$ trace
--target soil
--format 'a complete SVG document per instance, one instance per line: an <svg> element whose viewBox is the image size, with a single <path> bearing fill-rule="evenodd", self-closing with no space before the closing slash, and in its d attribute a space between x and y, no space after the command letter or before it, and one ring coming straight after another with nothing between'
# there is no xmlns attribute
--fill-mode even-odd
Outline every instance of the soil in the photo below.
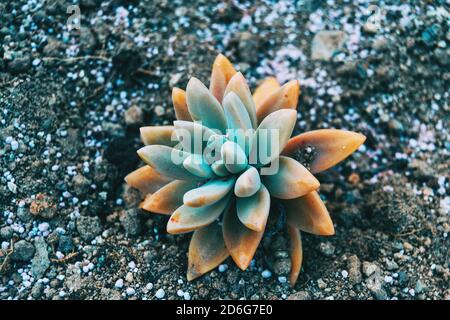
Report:
<svg viewBox="0 0 450 320"><path fill-rule="evenodd" d="M134 1L130 0L24 1L13 0L0 3L0 299L409 299L450 299L449 278L450 151L449 82L450 34L448 30L449 7L447 1L382 1L370 12L369 2L327 1ZM192 282L186 281L187 251L190 235L167 235L165 229L167 218L137 210L140 194L124 185L123 176L141 165L135 151L140 147L139 126L171 123L175 118L169 95L173 86L184 88L192 75L208 83L212 63L218 52L225 54L248 79L253 89L262 78L275 74L281 82L297 78L300 82L299 120L294 133L323 128L337 128L363 132L368 138L364 146L339 165L319 175L321 193L334 222L336 235L329 238L302 233L304 256L302 272L294 288L285 281L289 263L285 236L279 232L268 232L249 269L243 273L229 258L219 268ZM340 30L344 45L332 40L335 50L322 60L313 60L313 38L321 30ZM76 4L80 10L80 29L67 12L69 6Z"/></svg>

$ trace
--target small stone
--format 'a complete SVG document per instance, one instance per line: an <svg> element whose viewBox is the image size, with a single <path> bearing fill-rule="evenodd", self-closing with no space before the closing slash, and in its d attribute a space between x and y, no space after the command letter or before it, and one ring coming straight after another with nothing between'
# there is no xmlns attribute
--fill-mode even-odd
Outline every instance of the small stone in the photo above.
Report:
<svg viewBox="0 0 450 320"><path fill-rule="evenodd" d="M407 285L408 283L409 278L407 274L403 271L399 271L401 272L398 272L398 279L399 285L403 287Z"/></svg>
<svg viewBox="0 0 450 320"><path fill-rule="evenodd" d="M334 252L335 252L335 248L331 243L331 242L326 241L328 242L324 242L320 243L319 248L322 254L329 257L333 256Z"/></svg>
<svg viewBox="0 0 450 320"><path fill-rule="evenodd" d="M33 220L33 216L32 215L28 209L29 208L23 207L19 207L17 210L17 216L21 221L25 222L29 222Z"/></svg>
<svg viewBox="0 0 450 320"><path fill-rule="evenodd" d="M133 105L128 109L126 110L124 115L125 121L125 123L129 126L138 125L142 123L144 114L141 108L135 105Z"/></svg>
<svg viewBox="0 0 450 320"><path fill-rule="evenodd" d="M70 236L62 235L59 237L58 244L58 251L59 251L65 254L72 252L74 250L74 246L72 238Z"/></svg>
<svg viewBox="0 0 450 320"><path fill-rule="evenodd" d="M86 194L89 191L91 182L85 177L81 174L76 174L72 179L72 180L74 191L77 196L81 196Z"/></svg>
<svg viewBox="0 0 450 320"><path fill-rule="evenodd" d="M163 107L161 106L156 106L154 110L156 115L159 117L163 116L165 113L165 111Z"/></svg>
<svg viewBox="0 0 450 320"><path fill-rule="evenodd" d="M13 235L13 229L9 226L5 226L0 229L0 238L7 241L11 239Z"/></svg>
<svg viewBox="0 0 450 320"><path fill-rule="evenodd" d="M31 296L34 298L32 299L37 299L41 296L44 289L44 284L41 282L36 282L34 286L33 285L31 292Z"/></svg>
<svg viewBox="0 0 450 320"><path fill-rule="evenodd" d="M417 293L421 293L426 291L427 289L427 287L423 281L419 279L420 280L417 280L415 287L415 292Z"/></svg>
<svg viewBox="0 0 450 320"><path fill-rule="evenodd" d="M218 271L221 272L225 272L228 268L229 267L225 264L221 264L220 266L219 264Z"/></svg>
<svg viewBox="0 0 450 320"><path fill-rule="evenodd" d="M128 272L125 277L125 281L129 283L133 282L134 281L134 277L132 272Z"/></svg>
<svg viewBox="0 0 450 320"><path fill-rule="evenodd" d="M135 294L135 289L129 287L129 288L126 289L126 293L129 297L130 296Z"/></svg>
<svg viewBox="0 0 450 320"><path fill-rule="evenodd" d="M318 284L319 289L325 289L327 286L326 282L322 279L320 277L317 281L317 286Z"/></svg>
<svg viewBox="0 0 450 320"><path fill-rule="evenodd" d="M102 229L101 222L100 224L100 219L97 217L84 216L80 216L77 220L76 224L77 230L81 237L82 238L86 241L90 241L96 237L97 235L101 233Z"/></svg>
<svg viewBox="0 0 450 320"><path fill-rule="evenodd" d="M135 236L139 234L141 231L141 224L138 212L135 208L132 208L121 212L120 217L120 221L125 230L125 232L129 235Z"/></svg>
<svg viewBox="0 0 450 320"><path fill-rule="evenodd" d="M414 248L410 243L406 242L405 243L404 241L403 246L406 251L410 251L414 249Z"/></svg>
<svg viewBox="0 0 450 320"><path fill-rule="evenodd" d="M362 279L361 268L361 263L359 259L356 255L353 255L348 258L347 264L349 275L349 282L354 285L360 283Z"/></svg>
<svg viewBox="0 0 450 320"><path fill-rule="evenodd" d="M291 260L287 258L282 258L284 259L277 259L274 264L273 267L273 269L276 274L283 275L289 274L291 269Z"/></svg>
<svg viewBox="0 0 450 320"><path fill-rule="evenodd" d="M399 267L397 263L395 261L391 260L386 260L386 269L389 271L397 270Z"/></svg>
<svg viewBox="0 0 450 320"><path fill-rule="evenodd" d="M379 273L380 271L379 267L375 264L370 262L364 261L362 266L362 270L363 274L367 277L369 277L376 272Z"/></svg>
<svg viewBox="0 0 450 320"><path fill-rule="evenodd" d="M328 30L317 32L312 41L311 54L311 58L314 60L323 60L327 61L331 59L334 54L338 51L341 50L347 38L346 34L342 31L334 30L336 31Z"/></svg>
<svg viewBox="0 0 450 320"><path fill-rule="evenodd" d="M165 293L164 289L160 288L160 290L159 288L155 294L155 296L157 299L161 299L164 298L165 294Z"/></svg>
<svg viewBox="0 0 450 320"><path fill-rule="evenodd" d="M123 287L124 283L123 279L118 279L115 283L115 287L119 289L121 289Z"/></svg>
<svg viewBox="0 0 450 320"><path fill-rule="evenodd" d="M304 291L300 291L298 292L297 292L288 296L287 299L288 300L310 300L310 296L308 292Z"/></svg>
<svg viewBox="0 0 450 320"><path fill-rule="evenodd" d="M48 257L47 245L43 237L39 237L35 239L35 254L31 262L31 269L32 273L35 278L41 278L49 267L50 265L50 261Z"/></svg>
<svg viewBox="0 0 450 320"><path fill-rule="evenodd" d="M383 287L384 280L379 274L375 273L373 274L365 281L366 285L366 286L371 292L377 300L386 300L387 298L387 294Z"/></svg>
<svg viewBox="0 0 450 320"><path fill-rule="evenodd" d="M17 188L16 184L10 181L7 184L8 190L13 193L15 193L13 194L17 193Z"/></svg>
<svg viewBox="0 0 450 320"><path fill-rule="evenodd" d="M53 202L51 197L46 194L40 193L36 195L36 199L30 204L30 212L34 215L40 216L41 217L45 219L50 219L54 217L57 211L56 205Z"/></svg>
<svg viewBox="0 0 450 320"><path fill-rule="evenodd" d="M272 273L268 270L264 270L261 274L263 278L264 278L266 279L271 277Z"/></svg>
<svg viewBox="0 0 450 320"><path fill-rule="evenodd" d="M149 264L153 261L154 253L155 252L149 251L145 251L143 255L144 261L148 264Z"/></svg>
<svg viewBox="0 0 450 320"><path fill-rule="evenodd" d="M35 247L30 243L24 240L20 240L14 244L13 251L11 255L10 256L13 261L22 262L28 262L33 256L35 252Z"/></svg>

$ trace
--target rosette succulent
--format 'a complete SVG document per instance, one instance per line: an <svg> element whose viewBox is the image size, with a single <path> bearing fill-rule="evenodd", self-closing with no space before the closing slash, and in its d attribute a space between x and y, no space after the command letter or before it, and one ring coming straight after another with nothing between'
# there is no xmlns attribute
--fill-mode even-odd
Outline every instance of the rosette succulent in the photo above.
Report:
<svg viewBox="0 0 450 320"><path fill-rule="evenodd" d="M300 90L298 81L294 80L281 86L274 77L264 79L252 96L245 78L241 73L236 71L228 59L219 54L213 65L209 89L199 80L193 77L189 80L186 91L175 87L172 92L173 104L177 120L170 126L151 126L141 128L142 141L146 145L137 152L146 165L129 174L125 179L129 185L139 189L145 196L140 208L153 213L170 215L166 232L173 234L193 232L189 247L187 279L192 280L215 268L230 255L240 269L245 270L249 265L263 236L273 202L279 203L285 214L285 226L290 239L291 270L289 282L295 285L302 263L302 249L300 231L321 235L334 235L334 228L328 212L317 191L320 184L313 174L330 168L354 152L366 140L362 134L341 130L328 129L311 131L291 137L297 120L297 106ZM306 150L310 156L308 169L299 160Z"/></svg>

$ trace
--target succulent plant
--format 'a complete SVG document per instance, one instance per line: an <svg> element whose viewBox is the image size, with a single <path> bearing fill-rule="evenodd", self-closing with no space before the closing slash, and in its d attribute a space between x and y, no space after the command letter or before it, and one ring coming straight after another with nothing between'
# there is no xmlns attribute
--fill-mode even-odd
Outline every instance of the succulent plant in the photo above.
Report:
<svg viewBox="0 0 450 320"><path fill-rule="evenodd" d="M273 201L279 202L286 215L285 226L290 239L291 270L289 279L292 286L297 281L302 262L302 248L300 231L321 235L334 235L334 228L328 212L317 191L321 183L312 175L330 168L353 153L366 139L362 134L343 130L326 129L307 132L291 138L297 119L297 106L300 90L298 81L294 80L281 86L274 77L264 79L252 96L245 78L241 73L236 71L228 59L220 54L214 61L209 89L199 80L193 77L189 80L186 91L175 87L172 92L173 104L177 120L170 126L151 126L141 128L141 136L145 146L137 152L146 165L129 174L125 179L129 185L138 189L145 195L141 208L147 211L170 216L167 226L167 232L173 234L193 232L189 247L187 279L192 280L212 270L230 256L241 270L245 270L250 264L264 233ZM306 149L311 156L308 169L297 160ZM196 133L201 133L200 142L194 138ZM275 164L275 170L269 170Z"/></svg>

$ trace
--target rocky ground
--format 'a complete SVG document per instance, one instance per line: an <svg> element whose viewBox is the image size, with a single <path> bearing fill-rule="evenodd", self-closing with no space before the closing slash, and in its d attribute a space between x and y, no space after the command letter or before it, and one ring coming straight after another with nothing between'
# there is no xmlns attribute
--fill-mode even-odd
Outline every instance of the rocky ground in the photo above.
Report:
<svg viewBox="0 0 450 320"><path fill-rule="evenodd" d="M369 11L369 1L234 1L216 2L212 1L40 0L12 0L0 2L0 299L450 299L449 280L450 143L449 134L449 1L383 1ZM136 210L140 195L123 184L123 176L140 165L135 150L140 147L138 128L142 125L169 123L175 118L169 95L173 86L185 87L190 75L207 82L212 62L218 51L228 56L249 80L253 88L262 77L275 74L281 82L296 78L301 82L300 117L296 132L320 128L341 128L362 132L369 138L359 151L340 165L320 175L321 191L334 221L337 235L328 238L303 234L304 260L301 276L294 289L285 281L290 261L285 257L286 243L281 235L268 234L248 271L242 272L228 259L218 269L189 284L185 277L189 235L173 236L165 234L166 218ZM72 18L69 5L78 5L81 14L80 29Z"/></svg>

